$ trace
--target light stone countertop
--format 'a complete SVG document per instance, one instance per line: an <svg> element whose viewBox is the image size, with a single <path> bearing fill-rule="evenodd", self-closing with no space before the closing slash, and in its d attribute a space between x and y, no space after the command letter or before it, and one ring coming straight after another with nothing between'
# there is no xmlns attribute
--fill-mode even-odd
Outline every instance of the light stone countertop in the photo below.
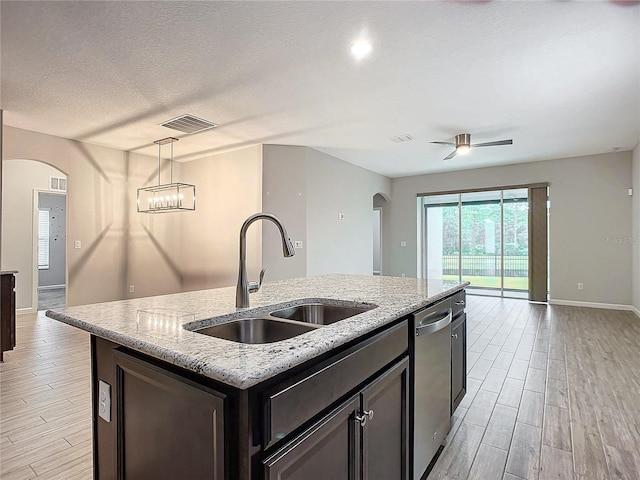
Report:
<svg viewBox="0 0 640 480"><path fill-rule="evenodd" d="M58 311L47 310L46 315L106 339L240 389L246 389L308 360L359 337L416 310L464 288L468 283L393 277L332 274L264 283L260 291L250 295L251 309L239 311L235 309L235 287L213 289L72 307ZM279 308L301 303L301 299L311 300L328 299L374 304L378 307L358 315L311 331L289 339L267 344L244 344L225 340L185 330L182 325L195 321L204 326L254 314L263 315ZM160 314L161 321L155 321L147 314L150 310Z"/></svg>

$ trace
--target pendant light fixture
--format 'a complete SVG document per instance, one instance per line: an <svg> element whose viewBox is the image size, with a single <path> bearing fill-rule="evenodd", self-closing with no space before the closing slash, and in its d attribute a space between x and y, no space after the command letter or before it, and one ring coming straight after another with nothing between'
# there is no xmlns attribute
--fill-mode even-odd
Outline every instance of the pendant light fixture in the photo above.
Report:
<svg viewBox="0 0 640 480"><path fill-rule="evenodd" d="M190 210L195 210L195 185L183 183L173 183L173 143L180 140L171 136L166 138L154 141L158 146L158 184L154 186L139 188L137 191L137 211L144 213L160 213ZM166 144L171 144L171 150L169 164L169 184L161 184L161 147Z"/></svg>

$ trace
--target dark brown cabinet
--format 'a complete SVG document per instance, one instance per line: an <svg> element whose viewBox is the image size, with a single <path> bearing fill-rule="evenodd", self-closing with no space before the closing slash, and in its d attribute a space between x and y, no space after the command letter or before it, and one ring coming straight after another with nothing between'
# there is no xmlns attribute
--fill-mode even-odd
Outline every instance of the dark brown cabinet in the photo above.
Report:
<svg viewBox="0 0 640 480"><path fill-rule="evenodd" d="M108 398L111 403L104 406L101 402L102 392L99 385L94 385L94 408L102 415L95 417L98 460L98 470L95 478L106 479L153 479L170 478L174 479L199 478L225 480L225 447L224 426L225 396L203 385L198 384L121 350L107 347L114 345L100 340L98 349L111 364L110 368L103 364L111 375L102 375L103 383L106 379L110 389ZM110 417L108 422L103 416Z"/></svg>
<svg viewBox="0 0 640 480"><path fill-rule="evenodd" d="M411 457L409 414L409 347L410 339L408 319L404 317L394 324L246 390L240 390L98 337L92 336L94 431L94 478L115 479L204 478L222 480L408 480Z"/></svg>
<svg viewBox="0 0 640 480"><path fill-rule="evenodd" d="M15 272L2 272L0 279L0 346L0 361L3 361L3 353L14 348L16 344L15 327L16 316L15 293Z"/></svg>
<svg viewBox="0 0 640 480"><path fill-rule="evenodd" d="M355 395L288 442L263 462L266 480L310 480L319 479L370 480L407 479L408 463L408 360L405 358L367 384Z"/></svg>
<svg viewBox="0 0 640 480"><path fill-rule="evenodd" d="M298 480L335 479L354 480L359 478L360 443L359 426L354 422L360 408L360 396L355 396L330 413L279 450L272 456L264 461L265 480Z"/></svg>
<svg viewBox="0 0 640 480"><path fill-rule="evenodd" d="M466 394L466 370L467 366L466 357L466 314L462 313L452 322L451 337L451 416Z"/></svg>

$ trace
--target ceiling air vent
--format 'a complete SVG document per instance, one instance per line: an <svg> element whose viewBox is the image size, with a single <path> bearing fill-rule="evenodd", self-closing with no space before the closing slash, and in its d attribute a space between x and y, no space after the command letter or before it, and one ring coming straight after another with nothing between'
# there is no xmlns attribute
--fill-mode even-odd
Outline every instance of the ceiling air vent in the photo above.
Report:
<svg viewBox="0 0 640 480"><path fill-rule="evenodd" d="M391 137L390 140L395 143L401 143L413 140L413 137L408 134L403 134L405 135L394 136L396 137Z"/></svg>
<svg viewBox="0 0 640 480"><path fill-rule="evenodd" d="M220 126L219 125L197 117L187 114L169 120L160 124L161 125L184 133L191 134Z"/></svg>

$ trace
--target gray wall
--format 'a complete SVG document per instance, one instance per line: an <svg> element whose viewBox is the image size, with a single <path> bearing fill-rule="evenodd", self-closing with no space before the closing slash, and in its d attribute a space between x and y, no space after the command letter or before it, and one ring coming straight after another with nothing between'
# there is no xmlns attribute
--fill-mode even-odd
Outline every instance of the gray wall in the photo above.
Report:
<svg viewBox="0 0 640 480"><path fill-rule="evenodd" d="M307 260L307 275L315 275L327 273L347 273L371 275L373 270L372 209L374 195L379 192L389 196L391 188L391 182L389 178L343 161L314 149L308 149L307 154L308 167L307 180L307 235L308 239ZM345 213L344 220L338 220L338 213Z"/></svg>
<svg viewBox="0 0 640 480"><path fill-rule="evenodd" d="M67 204L68 237L67 260L68 277L67 306L126 298L127 237L125 233L127 222L127 166L129 161L135 161L143 156L26 130L4 126L4 154L5 168L11 159L23 159L36 160L53 166L66 174L68 179ZM17 203L3 190L3 205L4 213L14 208ZM8 245L2 243L2 267L11 268L11 255L7 253ZM82 249L68 248L76 239L82 242ZM3 230L7 220L3 214Z"/></svg>
<svg viewBox="0 0 640 480"><path fill-rule="evenodd" d="M636 313L640 316L640 145L639 143L633 151L633 214L632 218L633 232L632 239L633 243L633 304L636 309Z"/></svg>
<svg viewBox="0 0 640 480"><path fill-rule="evenodd" d="M236 285L238 272L239 240L240 228L247 217L262 210L262 146L254 146L184 163L182 167L182 180L196 185L197 205L195 212L179 213L183 218L182 245L180 263L183 274L183 290L191 290ZM261 228L268 228L254 222L247 234L247 271L253 280L259 273L262 256L261 240Z"/></svg>
<svg viewBox="0 0 640 480"><path fill-rule="evenodd" d="M373 196L377 193L390 194L390 179L308 147L263 145L263 209L281 217L293 241L303 240L303 248L296 251L296 256L288 259L282 258L279 238L267 225L263 230L263 257L265 266L272 265L272 272L267 274L268 279L292 278L303 275L317 275L325 273L349 273L371 275L373 266L372 216ZM344 221L338 218L338 213L344 213Z"/></svg>
<svg viewBox="0 0 640 480"><path fill-rule="evenodd" d="M550 290L552 299L629 305L632 301L632 245L623 239L631 237L632 202L626 191L631 185L631 171L632 161L630 151L554 160L393 179L391 200L389 204L390 222L385 225L384 235L390 245L384 251L383 274L417 276L417 193L544 182L549 182L551 207L549 236L550 248ZM577 291L577 282L584 282L584 291ZM407 247L400 247L401 241L407 241ZM471 157L460 160L472 162Z"/></svg>
<svg viewBox="0 0 640 480"><path fill-rule="evenodd" d="M49 209L49 269L38 269L38 287L61 285L65 285L66 267L66 195L39 193L38 198L40 209L44 208Z"/></svg>
<svg viewBox="0 0 640 480"><path fill-rule="evenodd" d="M263 196L262 201L263 211L275 214L282 220L292 241L303 241L303 249L296 249L296 256L285 258L282 254L282 248L280 235L274 225L264 225L262 233L263 266L267 268L264 281L290 278L303 277L307 275L307 190L306 147L271 145L263 145Z"/></svg>
<svg viewBox="0 0 640 480"><path fill-rule="evenodd" d="M198 204L195 212L149 215L136 213L136 188L157 182L157 158L112 149L11 127L4 127L4 166L10 165L13 158L35 160L34 165L51 165L68 175L67 206L67 259L68 279L67 302L69 306L234 284L237 273L237 237L242 221L248 216L262 209L261 146L256 146L174 166L174 179L196 184ZM2 269L19 269L17 294L19 307L30 308L33 285L32 270L17 263L12 249L20 248L20 242L8 242L2 241ZM32 196L25 202L17 201L9 190L3 189L3 236L7 233L12 216L6 217L7 212L19 212L25 205L30 212L16 220L31 230L31 221L24 223L24 218L31 218ZM261 263L261 225L255 225L249 235L248 269L255 276ZM168 162L163 162L161 178L166 179ZM72 248L75 240L81 240L82 249ZM32 267L32 249L30 245L28 264ZM136 286L133 294L128 293L128 285ZM8 179L4 171L3 183Z"/></svg>
<svg viewBox="0 0 640 480"><path fill-rule="evenodd" d="M236 284L238 262L238 235L242 222L250 215L261 210L261 146L255 146L188 162L174 164L173 180L194 184L196 188L196 210L149 215L137 212L135 202L136 190L143 185L157 184L157 159L147 158L130 162L128 171L129 195L129 211L127 269L127 285L134 285L134 293L126 293L129 298L158 295L200 289L220 287ZM248 234L248 269L254 276L259 269L261 250L259 242L261 225L253 225ZM168 178L168 162L162 161L161 181Z"/></svg>

